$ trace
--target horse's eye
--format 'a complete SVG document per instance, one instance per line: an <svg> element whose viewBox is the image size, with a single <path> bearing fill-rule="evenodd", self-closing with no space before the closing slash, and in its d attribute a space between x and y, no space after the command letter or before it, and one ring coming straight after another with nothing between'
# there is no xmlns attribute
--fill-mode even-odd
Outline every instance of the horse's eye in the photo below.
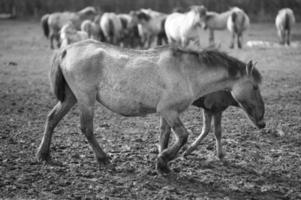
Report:
<svg viewBox="0 0 301 200"><path fill-rule="evenodd" d="M253 87L254 90L257 90L258 88L257 84L256 86L255 84Z"/></svg>

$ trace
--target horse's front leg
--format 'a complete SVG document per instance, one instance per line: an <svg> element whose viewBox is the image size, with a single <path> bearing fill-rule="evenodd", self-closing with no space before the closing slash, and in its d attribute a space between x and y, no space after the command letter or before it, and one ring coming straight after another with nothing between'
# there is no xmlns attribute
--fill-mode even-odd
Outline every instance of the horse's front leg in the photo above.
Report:
<svg viewBox="0 0 301 200"><path fill-rule="evenodd" d="M160 134L159 147L159 154L168 147L169 139L171 131L171 127L170 127L165 119L161 117L160 120L160 132L161 130Z"/></svg>
<svg viewBox="0 0 301 200"><path fill-rule="evenodd" d="M175 134L176 138L176 142L170 147L164 150L158 155L157 164L157 168L159 172L165 173L169 173L170 171L169 167L168 166L168 162L172 160L177 156L178 152L181 148L187 141L188 137L188 132L179 118L179 114L175 111L171 111L167 112L161 113L161 116L166 120L168 124L173 130Z"/></svg>
<svg viewBox="0 0 301 200"><path fill-rule="evenodd" d="M53 132L55 128L59 122L73 106L76 102L76 100L72 93L67 93L67 94L64 101L62 102L58 102L50 112L48 115L45 126L45 128L42 140L40 144L36 155L38 160L41 161L49 161L51 160L50 151L51 137L52 139Z"/></svg>
<svg viewBox="0 0 301 200"><path fill-rule="evenodd" d="M214 45L215 41L214 35L214 31L211 29L209 29L209 45Z"/></svg>
<svg viewBox="0 0 301 200"><path fill-rule="evenodd" d="M80 105L81 115L80 114L80 119L81 129L83 133L86 137L95 154L96 159L101 168L103 164L105 165L109 163L109 158L99 145L93 133L93 122L94 110L94 106L90 105Z"/></svg>
<svg viewBox="0 0 301 200"><path fill-rule="evenodd" d="M203 113L203 125L201 134L197 137L197 138L188 148L184 153L183 155L184 157L190 154L198 147L201 142L208 134L210 130L211 124L212 116L211 112L207 111L204 108Z"/></svg>
<svg viewBox="0 0 301 200"><path fill-rule="evenodd" d="M222 150L221 140L222 134L221 119L222 121L222 112L220 112L214 115L214 127L215 131L214 134L215 132L216 146L216 150L217 156L220 160L224 158L224 154Z"/></svg>
<svg viewBox="0 0 301 200"><path fill-rule="evenodd" d="M291 34L290 30L287 30L286 33L286 43L289 47L290 43L290 40Z"/></svg>
<svg viewBox="0 0 301 200"><path fill-rule="evenodd" d="M54 36L51 32L49 39L50 39L50 48L53 49L54 49L53 40L54 40Z"/></svg>

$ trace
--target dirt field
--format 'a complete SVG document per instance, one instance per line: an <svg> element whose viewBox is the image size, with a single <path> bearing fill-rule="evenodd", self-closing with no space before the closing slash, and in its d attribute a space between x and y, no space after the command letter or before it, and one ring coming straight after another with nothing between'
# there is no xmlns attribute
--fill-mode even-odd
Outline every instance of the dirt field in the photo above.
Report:
<svg viewBox="0 0 301 200"><path fill-rule="evenodd" d="M252 59L258 62L257 66L263 75L262 93L266 104L266 117L267 127L263 130L258 130L252 126L242 112L236 108L230 108L224 113L222 142L226 155L224 163L215 158L215 142L212 132L194 153L185 160L176 160L171 163L172 175L168 177L159 176L155 169L159 131L159 119L156 114L143 118L124 118L112 113L101 106L97 107L95 121L95 133L99 142L111 156L113 164L117 166L115 171L99 170L93 154L79 128L79 113L76 107L61 122L55 132L51 148L53 160L63 162L62 166L43 165L35 160L35 153L41 138L47 113L57 102L50 90L48 78L49 62L52 52L38 22L10 21L0 21L0 168L0 199L146 199L286 199L301 199L301 53L301 48L246 48L242 50L228 50L229 36L228 32L219 32L215 38L222 43L222 49L245 61ZM245 40L264 40L277 42L276 33L273 24L254 24L247 34ZM182 115L183 123L193 132L189 139L189 143L200 133L202 125L200 109L192 107ZM293 36L294 41L301 40L301 24L298 24Z"/></svg>

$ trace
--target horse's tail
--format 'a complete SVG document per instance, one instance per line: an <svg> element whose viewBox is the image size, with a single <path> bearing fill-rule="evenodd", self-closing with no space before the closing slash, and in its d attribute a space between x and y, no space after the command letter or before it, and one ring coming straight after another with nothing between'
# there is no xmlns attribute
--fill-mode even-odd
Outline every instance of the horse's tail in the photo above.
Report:
<svg viewBox="0 0 301 200"><path fill-rule="evenodd" d="M49 27L48 22L49 14L45 14L47 15L44 15L41 19L42 28L45 36L48 38L49 34Z"/></svg>
<svg viewBox="0 0 301 200"><path fill-rule="evenodd" d="M65 90L66 84L67 84L61 69L61 65L62 61L66 55L66 50L64 50L60 52L56 52L53 57L52 64L52 66L50 74L50 79L51 85L53 92L58 100L62 102L64 101L65 97Z"/></svg>
<svg viewBox="0 0 301 200"><path fill-rule="evenodd" d="M238 32L237 21L238 16L236 12L234 12L231 14L231 18L233 23L233 30L236 34Z"/></svg>
<svg viewBox="0 0 301 200"><path fill-rule="evenodd" d="M284 30L290 31L291 27L290 26L290 16L288 12L286 12L285 15L284 26Z"/></svg>
<svg viewBox="0 0 301 200"><path fill-rule="evenodd" d="M114 24L112 19L109 19L108 24L108 36L112 39L114 36Z"/></svg>

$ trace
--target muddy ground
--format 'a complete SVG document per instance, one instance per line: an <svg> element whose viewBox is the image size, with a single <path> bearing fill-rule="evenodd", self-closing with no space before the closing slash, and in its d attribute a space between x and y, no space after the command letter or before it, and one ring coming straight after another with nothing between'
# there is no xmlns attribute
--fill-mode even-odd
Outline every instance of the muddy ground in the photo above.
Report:
<svg viewBox="0 0 301 200"><path fill-rule="evenodd" d="M215 142L212 132L194 153L185 160L176 160L171 163L172 175L165 177L158 175L155 169L159 131L159 118L156 114L145 117L127 118L116 115L101 106L97 107L95 121L95 133L99 142L112 158L112 162L116 167L115 171L99 170L93 154L79 128L79 113L76 107L69 113L59 125L54 134L51 150L53 159L62 163L62 166L45 165L36 161L35 153L41 138L47 113L57 102L50 90L48 78L49 62L52 52L38 22L32 21L0 21L0 169L0 199L182 199L301 199L301 53L301 48L245 48L241 50L228 50L229 36L228 32L219 32L216 37L225 51L245 61L252 59L258 62L257 66L265 79L261 87L266 106L266 117L267 127L263 130L258 130L251 125L240 109L230 108L224 113L222 142L226 156L223 162L215 158ZM254 24L247 33L245 40L264 40L277 42L276 33L273 24ZM192 107L181 116L186 127L194 133L190 135L189 143L200 133L202 125L201 110ZM293 36L294 41L301 39L301 24L298 24Z"/></svg>

